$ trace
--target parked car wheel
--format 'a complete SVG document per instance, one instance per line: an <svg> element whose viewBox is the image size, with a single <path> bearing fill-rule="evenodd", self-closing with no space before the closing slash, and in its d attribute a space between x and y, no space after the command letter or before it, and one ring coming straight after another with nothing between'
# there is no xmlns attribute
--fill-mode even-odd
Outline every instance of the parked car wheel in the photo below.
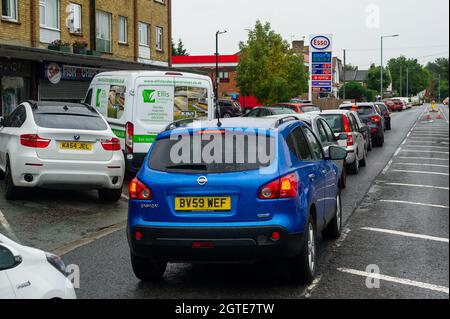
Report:
<svg viewBox="0 0 450 319"><path fill-rule="evenodd" d="M367 159L368 151L366 150L365 149L363 159L360 160L359 165L361 167L366 167L367 165Z"/></svg>
<svg viewBox="0 0 450 319"><path fill-rule="evenodd" d="M329 237L327 238L337 239L341 236L342 232L342 226L343 222L342 217L342 211L341 194L339 189L336 199L336 211L335 216L328 226L326 228L324 231L324 236Z"/></svg>
<svg viewBox="0 0 450 319"><path fill-rule="evenodd" d="M350 174L357 175L359 172L359 161L358 159L354 159L356 160L352 163L348 165L348 171Z"/></svg>
<svg viewBox="0 0 450 319"><path fill-rule="evenodd" d="M302 251L299 255L292 258L288 261L289 272L292 280L299 283L307 284L311 283L314 279L316 271L316 229L310 215L307 222L304 241Z"/></svg>
<svg viewBox="0 0 450 319"><path fill-rule="evenodd" d="M133 271L136 277L142 281L147 282L154 282L161 281L166 270L167 266L167 262L155 262L135 255L131 252L131 260Z"/></svg>
<svg viewBox="0 0 450 319"><path fill-rule="evenodd" d="M99 199L106 202L114 202L119 201L122 195L122 189L102 189L98 190Z"/></svg>
<svg viewBox="0 0 450 319"><path fill-rule="evenodd" d="M8 157L5 172L5 198L8 200L16 200L21 198L23 194L22 195L23 192L21 188L15 186L12 178L12 174L10 166L9 158Z"/></svg>
<svg viewBox="0 0 450 319"><path fill-rule="evenodd" d="M377 147L383 147L384 143L384 137L378 137L380 138L376 138L374 141L374 145Z"/></svg>
<svg viewBox="0 0 450 319"><path fill-rule="evenodd" d="M5 174L0 168L0 180L4 180L5 176Z"/></svg>
<svg viewBox="0 0 450 319"><path fill-rule="evenodd" d="M346 166L345 163L344 164L340 180L340 185L338 186L342 189L345 189L346 187L347 180L346 182L346 180L347 176L345 166Z"/></svg>

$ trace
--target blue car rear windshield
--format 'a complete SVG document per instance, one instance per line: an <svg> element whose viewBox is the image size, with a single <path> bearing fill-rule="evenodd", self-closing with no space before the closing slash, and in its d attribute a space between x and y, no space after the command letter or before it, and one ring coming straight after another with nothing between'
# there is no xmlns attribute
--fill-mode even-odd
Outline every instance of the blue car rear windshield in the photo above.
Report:
<svg viewBox="0 0 450 319"><path fill-rule="evenodd" d="M203 138L195 138L193 134L185 134L157 140L154 144L150 155L148 164L150 168L157 171L179 173L193 174L204 173L224 173L239 172L255 170L269 167L274 162L275 156L275 138L266 135L242 134L213 134L203 135Z"/></svg>

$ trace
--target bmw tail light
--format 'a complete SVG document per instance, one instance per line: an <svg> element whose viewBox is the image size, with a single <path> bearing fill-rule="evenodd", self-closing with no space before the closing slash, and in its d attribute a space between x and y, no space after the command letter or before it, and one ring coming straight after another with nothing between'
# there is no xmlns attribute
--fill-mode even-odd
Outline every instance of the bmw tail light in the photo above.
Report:
<svg viewBox="0 0 450 319"><path fill-rule="evenodd" d="M20 141L22 146L36 148L46 148L50 144L51 140L42 138L35 134L25 134L20 136Z"/></svg>
<svg viewBox="0 0 450 319"><path fill-rule="evenodd" d="M104 150L109 151L120 151L121 149L120 140L117 138L113 138L109 140L102 140L101 143Z"/></svg>
<svg viewBox="0 0 450 319"><path fill-rule="evenodd" d="M295 174L290 174L263 186L260 190L259 194L259 198L264 200L268 199L287 198L292 198L296 197L298 190L298 183L297 178Z"/></svg>
<svg viewBox="0 0 450 319"><path fill-rule="evenodd" d="M150 188L145 185L136 178L130 182L129 189L129 197L130 199L139 200L152 200L153 198L153 194Z"/></svg>
<svg viewBox="0 0 450 319"><path fill-rule="evenodd" d="M134 126L132 123L128 122L126 124L126 135L125 140L127 153L131 154L133 153L133 149L134 131Z"/></svg>

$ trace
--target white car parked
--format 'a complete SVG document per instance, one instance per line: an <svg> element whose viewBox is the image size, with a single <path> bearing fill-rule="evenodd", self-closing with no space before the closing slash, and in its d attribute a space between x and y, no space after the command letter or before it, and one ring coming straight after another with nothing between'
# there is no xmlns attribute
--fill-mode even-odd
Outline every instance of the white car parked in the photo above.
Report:
<svg viewBox="0 0 450 319"><path fill-rule="evenodd" d="M0 234L0 299L76 299L75 291L72 282L66 277L66 266L60 257L32 248L20 245Z"/></svg>
<svg viewBox="0 0 450 319"><path fill-rule="evenodd" d="M90 105L59 102L36 102L30 101L19 105L10 116L0 122L0 175L5 178L5 198L10 199L20 198L22 191L26 188L38 187L56 189L97 189L100 199L107 201L117 201L121 197L125 168L125 162L119 139L115 136L105 119Z"/></svg>

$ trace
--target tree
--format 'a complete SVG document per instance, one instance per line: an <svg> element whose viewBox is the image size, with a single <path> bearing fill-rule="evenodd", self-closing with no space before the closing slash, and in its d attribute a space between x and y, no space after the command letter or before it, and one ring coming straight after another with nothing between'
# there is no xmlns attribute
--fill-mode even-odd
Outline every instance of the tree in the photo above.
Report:
<svg viewBox="0 0 450 319"><path fill-rule="evenodd" d="M346 64L345 67L345 71L354 71L358 70L358 67L356 66L354 66L350 64Z"/></svg>
<svg viewBox="0 0 450 319"><path fill-rule="evenodd" d="M364 87L364 86L359 83L354 81L351 81L346 84L346 99L353 99L357 101L357 102L361 102L367 98L367 91ZM339 93L340 97L343 98L343 87L341 87Z"/></svg>
<svg viewBox="0 0 450 319"><path fill-rule="evenodd" d="M380 91L381 83L381 67L379 66L377 67L373 64L372 64L366 76L365 81L366 84L368 89L373 90L378 92ZM389 71L385 69L383 69L383 87L385 91L391 84L392 79Z"/></svg>
<svg viewBox="0 0 450 319"><path fill-rule="evenodd" d="M393 90L397 92L400 96L404 96L409 95L409 96L416 95L421 92L425 90L429 85L429 73L422 65L418 63L417 59L408 59L403 56L398 57L400 58L391 59L388 63L388 68L391 74L393 86ZM406 91L408 87L408 93Z"/></svg>
<svg viewBox="0 0 450 319"><path fill-rule="evenodd" d="M441 97L447 97L449 94L449 58L439 58L432 62L427 64L426 68L430 74L430 83L429 90L432 97L437 98L439 94L439 77L441 82L440 89Z"/></svg>
<svg viewBox="0 0 450 319"><path fill-rule="evenodd" d="M303 57L297 55L290 47L289 43L278 34L273 31L269 23L263 24L258 20L254 28L249 33L249 37L246 43L240 43L240 60L237 70L237 84L240 89L242 95L247 96L253 95L260 101L265 104L271 104L277 102L287 101L306 92L308 88L308 76L303 61Z"/></svg>
<svg viewBox="0 0 450 319"><path fill-rule="evenodd" d="M176 48L175 45L172 40L172 55L175 56L189 56L189 53L188 53L186 48L185 48L183 43L181 39L179 39Z"/></svg>

